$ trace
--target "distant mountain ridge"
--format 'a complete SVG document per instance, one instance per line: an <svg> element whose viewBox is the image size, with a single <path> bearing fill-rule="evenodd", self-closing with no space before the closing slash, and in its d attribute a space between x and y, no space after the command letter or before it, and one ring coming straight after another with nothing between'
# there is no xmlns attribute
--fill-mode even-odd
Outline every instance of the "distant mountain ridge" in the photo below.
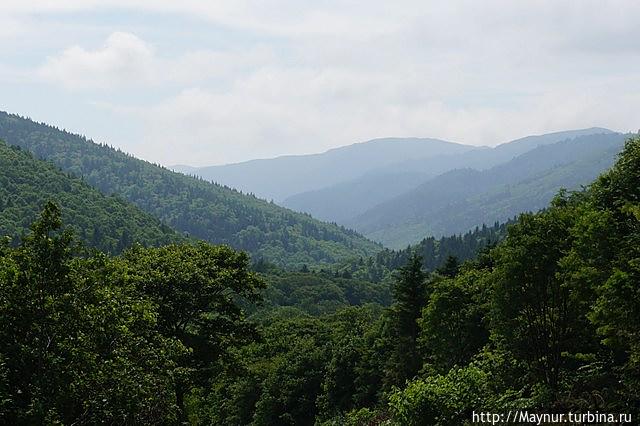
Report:
<svg viewBox="0 0 640 426"><path fill-rule="evenodd" d="M400 171L408 172L429 170L432 175L438 175L450 170L462 168L473 168L479 170L487 169L506 162L539 146L554 144L559 142L584 136L599 134L608 134L617 133L608 129L599 127L554 132L540 135L532 135L499 144L491 148L485 147L457 155L447 155L435 157L426 161L415 158L401 163L397 163L383 170L387 172Z"/></svg>
<svg viewBox="0 0 640 426"><path fill-rule="evenodd" d="M319 219L340 223L346 223L351 219L380 204L392 198L396 195L406 192L418 186L423 182L434 176L432 173L415 171L411 172L374 171L359 178L317 190L304 192L285 199L279 204L296 211L306 212Z"/></svg>
<svg viewBox="0 0 640 426"><path fill-rule="evenodd" d="M252 193L262 198L280 201L299 193L323 188L335 184L357 178L371 171L413 158L428 158L448 154L456 154L479 148L431 138L382 138L333 149L319 154L276 157L272 159L262 159L227 165L195 168L188 166L171 166L173 170L202 177L204 179Z"/></svg>
<svg viewBox="0 0 640 426"><path fill-rule="evenodd" d="M502 144L492 148L482 147L460 153L435 156L430 158L415 158L374 170L353 180L343 182L317 190L297 194L284 200L281 204L292 209L308 213L320 219L354 226L353 219L379 204L391 200L429 180L450 170L468 168L484 170L506 162L538 146L556 143L560 141L593 134L611 134L611 130L596 127L587 129L558 132L542 135L530 136Z"/></svg>
<svg viewBox="0 0 640 426"><path fill-rule="evenodd" d="M428 235L439 236L465 232L477 225L507 220L520 213L544 208L560 188L575 190L588 183L613 164L628 135L616 133L604 133L578 137L553 144L541 145L507 162L485 170L478 170L470 168L452 170L436 177L405 193L381 204L345 222L372 239L383 242L388 247L401 248Z"/></svg>

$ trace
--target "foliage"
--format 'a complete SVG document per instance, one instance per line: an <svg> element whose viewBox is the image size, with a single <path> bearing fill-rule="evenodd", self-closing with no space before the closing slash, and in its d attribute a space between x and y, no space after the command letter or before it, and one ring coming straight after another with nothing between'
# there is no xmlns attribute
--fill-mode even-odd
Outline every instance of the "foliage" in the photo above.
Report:
<svg viewBox="0 0 640 426"><path fill-rule="evenodd" d="M559 198L556 203L556 207L535 215L522 215L517 225L510 229L509 238L496 250L497 266L493 303L493 329L496 339L517 357L530 360L532 372L553 390L557 390L560 371L566 354L583 347L588 340L583 332L589 329L578 295L579 289L573 292L571 286L563 278L560 261L566 254L572 243L569 233L573 219L570 206L564 205L565 201Z"/></svg>
<svg viewBox="0 0 640 426"><path fill-rule="evenodd" d="M255 335L253 330L245 320L244 314L237 302L238 297L250 303L259 301L259 291L264 285L260 279L248 270L248 256L244 253L236 252L227 247L200 243L193 246L176 245L154 248L135 247L125 253L123 257L129 267L128 276L140 293L148 297L158 308L158 329L163 336L178 341L190 351L177 361L181 368L180 375L176 377L176 397L181 419L186 421L185 396L191 387L206 385L211 378L216 365L215 361L221 357L228 348L250 341Z"/></svg>
<svg viewBox="0 0 640 426"><path fill-rule="evenodd" d="M387 371L387 383L400 384L414 376L420 368L420 362L417 343L419 331L418 322L422 309L427 302L428 295L426 281L426 275L422 269L422 260L418 255L414 255L404 267L399 270L397 279L393 288L394 304L391 310L393 325L394 348Z"/></svg>
<svg viewBox="0 0 640 426"><path fill-rule="evenodd" d="M409 426L426 425L443 426L469 423L474 410L480 412L491 403L487 400L490 377L480 369L472 365L464 368L452 369L445 375L438 375L410 382L404 390L397 390L391 394L389 405L392 417L400 424Z"/></svg>
<svg viewBox="0 0 640 426"><path fill-rule="evenodd" d="M18 148L8 146L0 140L0 235L9 235L17 242L20 236L28 231L30 225L47 202L54 201L62 206L63 220L72 227L81 240L88 246L109 253L119 253L135 242L145 245L160 245L186 240L155 218L116 196L105 196L79 179L66 174L50 164L32 157L29 153Z"/></svg>
<svg viewBox="0 0 640 426"><path fill-rule="evenodd" d="M432 280L432 286L430 298L418 322L421 331L418 340L420 351L426 362L432 368L439 372L445 372L456 366L463 366L469 363L479 350L487 344L489 335L488 325L485 320L488 310L488 305L485 300L487 296L488 278L487 271L471 268L463 272L455 279L445 279L441 278Z"/></svg>
<svg viewBox="0 0 640 426"><path fill-rule="evenodd" d="M410 246L402 250L395 250L385 249L366 259L354 259L339 269L339 273L374 282L389 280L391 273L406 264L413 255L418 254L422 259L422 267L428 271L434 271L444 266L452 257L461 262L475 258L482 251L492 247L506 236L508 226L516 220L511 220L504 223L496 223L492 226L483 225L463 234L448 236L437 239L433 237L424 238L421 242Z"/></svg>
<svg viewBox="0 0 640 426"><path fill-rule="evenodd" d="M17 248L3 246L0 251L0 422L7 424L84 423L164 424L177 422L184 414L178 397L181 388L191 388L199 383L186 369L199 371L210 367L215 359L237 344L238 330L246 329L247 325L234 301L238 297L255 298L259 283L246 268L247 258L228 249L206 246L171 246L166 249L135 249L123 258L114 258L98 253L90 257L75 257L73 238L69 229L62 229L59 208L49 202L31 232ZM173 301L160 304L153 286L164 286ZM168 252L189 255L189 265L163 255ZM183 334L168 331L187 320ZM181 320L172 323L171 313L175 313ZM170 280L184 274L189 280ZM203 364L194 362L199 357L207 361ZM209 353L204 357L201 351L204 346Z"/></svg>
<svg viewBox="0 0 640 426"><path fill-rule="evenodd" d="M337 277L329 273L315 272L288 272L275 270L261 275L269 285L264 293L264 305L257 308L256 317L266 314L278 307L292 307L313 316L333 313L344 307L362 305L366 303L375 303L385 306L390 305L391 301L390 287L384 283L373 283L357 279ZM247 307L248 312L252 312L251 308Z"/></svg>
<svg viewBox="0 0 640 426"><path fill-rule="evenodd" d="M345 228L320 222L307 215L294 212L224 186L174 172L138 159L105 145L100 145L76 135L14 115L0 113L0 137L10 144L19 146L31 152L36 156L52 162L66 172L79 176L106 195L116 194L163 221L174 229L193 237L216 244L227 244L236 249L247 251L257 259L263 258L284 267L297 269L304 265L330 264L360 256L369 256L380 250L380 246Z"/></svg>

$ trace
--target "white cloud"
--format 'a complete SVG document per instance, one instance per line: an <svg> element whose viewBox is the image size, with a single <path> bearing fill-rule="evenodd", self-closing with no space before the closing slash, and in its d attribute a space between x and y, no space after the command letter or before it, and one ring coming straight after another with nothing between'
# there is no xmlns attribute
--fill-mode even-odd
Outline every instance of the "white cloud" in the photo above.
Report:
<svg viewBox="0 0 640 426"><path fill-rule="evenodd" d="M154 78L154 52L151 46L131 33L117 32L110 35L102 47L95 50L88 50L79 46L73 46L63 51L60 55L48 58L44 65L39 70L40 75L45 79L59 83L68 88L76 89L89 88L111 88L122 85L130 85L145 84Z"/></svg>
<svg viewBox="0 0 640 426"><path fill-rule="evenodd" d="M331 1L310 3L293 0L241 0L208 2L192 0L93 0L29 1L6 0L0 3L0 17L34 19L34 11L54 18L80 12L83 23L98 22L105 10L147 16L151 27L156 16L172 17L198 29L197 37L189 38L176 30L162 40L153 39L153 33L128 22L115 32L112 24L101 27L104 44L77 36L77 41L60 45L39 68L38 75L48 82L68 88L77 98L119 111L122 120L141 123L144 140L122 147L157 162L206 164L291 153L316 152L331 147L382 136L430 136L474 144L493 144L532 133L598 125L624 130L637 127L639 95L632 89L640 86L640 25L640 1L538 1L529 3L498 0L435 2L413 0L394 2Z"/></svg>
<svg viewBox="0 0 640 426"><path fill-rule="evenodd" d="M618 42L621 34L638 34L637 19L640 9L640 3L634 0L585 0L578 2L567 0L541 0L533 2L515 2L508 0L456 0L448 1L402 0L395 2L376 0L368 1L365 7L359 0L344 1L302 2L298 0L230 0L224 1L176 0L3 0L0 4L2 15L28 15L95 11L124 10L148 12L187 16L233 28L246 29L267 33L298 37L316 35L348 37L352 40L364 39L406 31L412 22L441 40L446 39L464 41L467 34L483 29L483 37L465 41L479 41L492 34L505 34L515 29L526 32L535 31L540 38L582 44L609 37ZM584 37L587 33L598 34L598 37Z"/></svg>
<svg viewBox="0 0 640 426"><path fill-rule="evenodd" d="M9 15L23 15L49 13L65 13L81 11L132 10L186 16L233 28L237 28L282 35L336 35L360 37L368 37L373 33L383 33L395 29L399 23L390 20L389 11L395 11L394 16L405 15L406 12L397 13L403 8L391 7L381 2L371 4L364 8L360 2L329 2L325 4L303 3L296 0L242 0L220 1L184 0L178 1L170 0L86 0L3 0L0 4L0 12Z"/></svg>
<svg viewBox="0 0 640 426"><path fill-rule="evenodd" d="M133 34L124 32L113 32L106 40L103 46L93 50L78 46L69 47L59 54L48 58L37 73L45 80L59 84L70 89L110 89L155 86L166 83L179 84L192 84L201 81L224 77L261 64L272 59L272 54L266 46L257 46L245 51L231 52L200 50L188 51L176 58L164 58L157 56L155 47Z"/></svg>
<svg viewBox="0 0 640 426"><path fill-rule="evenodd" d="M414 102L406 102L406 93L421 86L416 80L399 81L385 74L364 76L353 73L333 71L296 71L275 68L260 71L238 82L227 91L219 92L199 88L189 89L154 106L138 108L132 113L145 122L146 135L142 144L138 145L136 154L168 164L183 162L198 165L219 164L286 153L308 153L382 136L429 136L478 145L492 145L529 134L602 125L624 130L637 118L636 105L640 103L640 94L628 92L623 96L619 96L629 82L612 80L587 90L579 84L550 87L542 93L524 96L512 105L503 107L478 104L465 106L453 105L430 95L427 85ZM612 89L618 95L611 97Z"/></svg>

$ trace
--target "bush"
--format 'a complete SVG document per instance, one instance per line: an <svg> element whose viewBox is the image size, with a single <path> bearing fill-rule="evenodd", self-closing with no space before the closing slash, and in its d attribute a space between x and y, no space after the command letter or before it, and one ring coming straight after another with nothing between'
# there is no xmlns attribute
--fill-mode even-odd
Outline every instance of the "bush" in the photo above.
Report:
<svg viewBox="0 0 640 426"><path fill-rule="evenodd" d="M473 365L458 369L453 369L445 375L439 375L411 381L404 390L396 390L390 395L389 406L393 420L403 425L442 425L463 424L470 421L472 411L479 411L488 405L488 374Z"/></svg>

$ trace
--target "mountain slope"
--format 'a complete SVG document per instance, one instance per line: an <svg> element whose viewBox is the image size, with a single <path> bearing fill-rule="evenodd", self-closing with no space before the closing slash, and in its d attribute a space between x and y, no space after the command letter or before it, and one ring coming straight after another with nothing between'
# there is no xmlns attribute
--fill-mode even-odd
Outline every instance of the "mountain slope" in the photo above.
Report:
<svg viewBox="0 0 640 426"><path fill-rule="evenodd" d="M0 141L0 236L8 235L17 239L27 231L47 201L54 201L61 207L64 222L70 225L84 244L111 253L118 253L136 241L144 245L162 245L180 241L184 238L152 216L116 196L107 197L81 180L66 174L50 163L36 159L28 152Z"/></svg>
<svg viewBox="0 0 640 426"><path fill-rule="evenodd" d="M435 139L411 138L384 138L333 149L321 154L276 157L272 159L263 159L228 165L197 168L185 166L174 166L173 169L197 176L255 194L261 197L278 201L302 192L315 190L359 177L372 170L388 166L412 158L428 158L440 155L460 153L475 149L475 147L453 143Z"/></svg>
<svg viewBox="0 0 640 426"><path fill-rule="evenodd" d="M143 161L104 145L99 145L82 137L14 115L0 112L0 137L10 144L20 146L32 152L37 156L51 161L66 171L82 177L105 194L118 194L147 212L153 214L175 229L209 242L228 244L235 248L248 251L256 258L262 257L283 267L299 267L303 264L331 263L355 256L368 256L381 248L354 232L338 226L320 222L307 215L296 213L232 189L170 171L162 167Z"/></svg>
<svg viewBox="0 0 640 426"><path fill-rule="evenodd" d="M318 218L339 223L352 223L348 220L353 218L378 205L412 189L438 175L457 168L473 168L479 170L487 169L508 161L536 147L592 134L611 134L610 130L599 128L584 129L551 133L543 135L530 136L502 144L494 148L482 147L460 153L441 155L425 158L416 157L373 170L355 179L333 185L317 190L300 193L283 200L280 204L294 210L308 213Z"/></svg>
<svg viewBox="0 0 640 426"><path fill-rule="evenodd" d="M576 189L589 182L614 162L615 156L622 148L626 135L610 133L586 136L549 145L542 145L504 164L482 171L471 169L454 170L443 174L394 199L373 208L347 223L369 237L382 242L389 247L403 247L428 235L438 236L463 232L477 225L506 220L521 212L537 210L546 206L555 193L561 188Z"/></svg>
<svg viewBox="0 0 640 426"><path fill-rule="evenodd" d="M398 195L413 189L433 176L426 173L413 172L405 173L398 172L394 173L370 173L358 179L341 183L315 191L308 191L288 198L279 204L296 211L306 212L319 219L343 223L375 206L384 202Z"/></svg>

